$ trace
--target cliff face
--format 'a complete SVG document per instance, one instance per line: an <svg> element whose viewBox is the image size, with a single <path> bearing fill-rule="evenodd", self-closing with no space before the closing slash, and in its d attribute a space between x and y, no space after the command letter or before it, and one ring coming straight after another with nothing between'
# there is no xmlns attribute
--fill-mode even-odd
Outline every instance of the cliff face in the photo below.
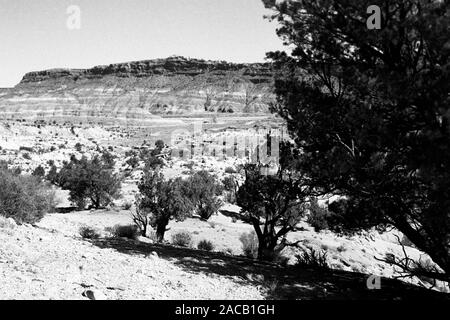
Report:
<svg viewBox="0 0 450 320"><path fill-rule="evenodd" d="M189 59L181 57L100 66L89 69L57 69L27 73L16 87L12 89L0 90L0 118L56 117L60 116L120 118L131 119L150 119L156 115L222 112L233 113L267 113L270 104L274 98L272 91L272 73L268 64L237 64Z"/></svg>

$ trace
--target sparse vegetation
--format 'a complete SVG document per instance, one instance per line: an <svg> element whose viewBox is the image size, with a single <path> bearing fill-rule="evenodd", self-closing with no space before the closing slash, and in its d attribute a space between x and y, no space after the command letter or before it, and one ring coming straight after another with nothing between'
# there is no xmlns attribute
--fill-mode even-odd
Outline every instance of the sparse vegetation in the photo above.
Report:
<svg viewBox="0 0 450 320"><path fill-rule="evenodd" d="M310 202L308 207L309 211L309 215L307 221L307 223L311 225L317 233L323 230L329 229L328 222L327 218L331 215L330 214L327 209L320 206L318 202L317 198L313 198Z"/></svg>
<svg viewBox="0 0 450 320"><path fill-rule="evenodd" d="M98 239L100 236L99 232L93 228L92 228L88 226L81 226L79 230L79 232L80 236L84 239Z"/></svg>
<svg viewBox="0 0 450 320"><path fill-rule="evenodd" d="M255 259L258 257L258 251L259 243L258 238L255 232L251 231L252 232L242 234L239 239L240 240L242 245L242 249L246 257L250 258Z"/></svg>
<svg viewBox="0 0 450 320"><path fill-rule="evenodd" d="M183 232L179 232L172 235L172 244L177 246L186 247L191 247L192 245L192 237L190 233L186 231L181 231Z"/></svg>
<svg viewBox="0 0 450 320"><path fill-rule="evenodd" d="M226 167L225 169L225 173L229 174L233 174L237 173L236 169L232 167Z"/></svg>
<svg viewBox="0 0 450 320"><path fill-rule="evenodd" d="M212 251L213 251L215 247L213 243L211 241L207 240L202 240L198 243L197 247L199 250Z"/></svg>
<svg viewBox="0 0 450 320"><path fill-rule="evenodd" d="M285 237L289 232L293 231L304 215L306 210L307 196L307 188L301 188L303 176L291 171L284 172L281 169L277 174L272 176L261 174L261 168L257 165L248 165L244 167L245 173L245 181L238 191L237 196L237 203L241 208L241 219L252 224L256 233L258 240L258 259L263 260L273 260L275 257L275 252L280 251L285 244ZM283 238L282 242L278 241Z"/></svg>
<svg viewBox="0 0 450 320"><path fill-rule="evenodd" d="M320 269L325 270L330 268L327 261L327 254L325 250L321 252L317 251L312 248L307 248L305 249L301 248L301 253L296 255L297 262L295 266L302 268Z"/></svg>
<svg viewBox="0 0 450 320"><path fill-rule="evenodd" d="M48 186L37 178L32 176L19 175L9 170L2 169L0 172L0 215L6 217L12 217L18 223L29 223L33 224L41 220L54 206L54 194Z"/></svg>
<svg viewBox="0 0 450 320"><path fill-rule="evenodd" d="M72 157L70 162L66 162L61 170L56 174L56 167L52 167L46 178L65 189L70 191L70 199L81 209L85 209L87 202L96 209L105 207L112 202L113 199L119 197L120 187L120 180L118 175L113 173L114 162L109 153L103 153L102 156L96 155L90 160L83 156L80 160Z"/></svg>
<svg viewBox="0 0 450 320"><path fill-rule="evenodd" d="M117 238L125 238L129 239L134 240L139 236L139 232L138 228L134 225L116 225L110 230L113 236Z"/></svg>
<svg viewBox="0 0 450 320"><path fill-rule="evenodd" d="M215 177L206 171L199 171L190 176L186 183L185 191L187 196L195 206L196 213L205 221L218 211L222 203L218 197L222 191L222 187L217 182Z"/></svg>
<svg viewBox="0 0 450 320"><path fill-rule="evenodd" d="M40 165L37 167L36 167L32 173L32 175L37 177L42 178L45 176L45 169Z"/></svg>
<svg viewBox="0 0 450 320"><path fill-rule="evenodd" d="M155 229L159 242L162 242L170 220L182 221L192 214L194 208L192 203L186 195L187 194L185 182L180 178L166 181L163 175L158 171L146 171L138 186L140 193L136 198L137 217L138 223L142 227L148 223Z"/></svg>

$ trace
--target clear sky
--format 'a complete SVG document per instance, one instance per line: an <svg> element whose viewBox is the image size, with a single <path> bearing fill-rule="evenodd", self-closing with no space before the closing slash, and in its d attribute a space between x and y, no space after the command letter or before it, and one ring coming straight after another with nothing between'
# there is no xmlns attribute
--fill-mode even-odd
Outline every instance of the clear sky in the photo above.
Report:
<svg viewBox="0 0 450 320"><path fill-rule="evenodd" d="M84 68L111 63L167 57L173 55L181 55L186 57L237 62L259 62L264 60L266 51L282 49L282 43L275 33L276 25L262 17L270 12L263 7L261 0L0 0L0 87L11 87L18 83L26 72L55 68ZM71 30L67 26L67 21L70 15L66 11L70 5L77 5L81 11L81 29Z"/></svg>

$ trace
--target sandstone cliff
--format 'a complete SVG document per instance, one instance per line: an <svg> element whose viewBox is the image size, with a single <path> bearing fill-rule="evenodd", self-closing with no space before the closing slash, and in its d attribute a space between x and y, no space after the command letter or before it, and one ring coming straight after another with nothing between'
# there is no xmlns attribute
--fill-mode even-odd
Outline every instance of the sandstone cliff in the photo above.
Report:
<svg viewBox="0 0 450 320"><path fill-rule="evenodd" d="M139 119L149 119L159 115L205 113L267 113L270 105L274 98L272 91L272 76L269 64L236 64L224 62L208 61L178 57L116 64L95 67L90 69L56 69L27 73L16 87L11 89L0 89L0 117L5 118L56 117L83 117Z"/></svg>

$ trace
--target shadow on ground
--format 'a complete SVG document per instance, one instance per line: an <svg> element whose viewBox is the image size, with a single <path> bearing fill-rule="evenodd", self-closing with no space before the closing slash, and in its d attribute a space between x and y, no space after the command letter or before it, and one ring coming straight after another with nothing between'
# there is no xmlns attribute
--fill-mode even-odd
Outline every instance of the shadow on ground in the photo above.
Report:
<svg viewBox="0 0 450 320"><path fill-rule="evenodd" d="M336 270L322 270L300 269L292 266L284 267L269 263L260 262L242 257L232 256L221 253L211 252L160 244L148 244L143 242L120 239L100 239L93 241L93 244L101 248L111 248L126 254L148 256L155 251L160 258L169 260L189 272L208 274L231 277L237 282L259 286L265 294L267 299L303 299L307 300L320 299L335 299L342 300L352 299L373 300L436 299L450 299L450 295L427 290L417 286L409 285L397 280L381 278L381 290L369 290L366 283L369 275Z"/></svg>

